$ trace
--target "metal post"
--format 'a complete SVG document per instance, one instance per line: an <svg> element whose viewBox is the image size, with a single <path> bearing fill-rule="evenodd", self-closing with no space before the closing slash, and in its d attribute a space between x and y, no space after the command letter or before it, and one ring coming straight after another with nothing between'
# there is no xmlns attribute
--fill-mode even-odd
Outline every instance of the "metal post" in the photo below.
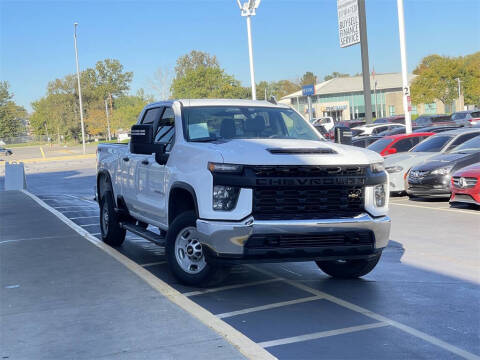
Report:
<svg viewBox="0 0 480 360"><path fill-rule="evenodd" d="M375 107L375 116L378 120L379 117L377 105L377 92L376 90L377 86L377 82L378 81L374 80L374 91Z"/></svg>
<svg viewBox="0 0 480 360"><path fill-rule="evenodd" d="M370 76L370 72L368 54L367 30L366 25L366 21L365 0L358 0L359 19L360 39L361 51L362 63L363 85L363 91L365 106L365 115L366 123L372 123L372 112L371 97Z"/></svg>
<svg viewBox="0 0 480 360"><path fill-rule="evenodd" d="M461 87L460 82L461 84L460 78L456 78L458 85L458 98L462 97L461 96Z"/></svg>
<svg viewBox="0 0 480 360"><path fill-rule="evenodd" d="M78 24L79 23L74 23L74 42L76 61L77 78L78 84L79 104L80 112L81 128L82 134L82 138L83 154L87 153L86 152L85 143L85 131L84 127L83 110L82 97L80 79L78 57L77 40L76 31Z"/></svg>
<svg viewBox="0 0 480 360"><path fill-rule="evenodd" d="M308 110L309 118L309 122L311 122L313 118L312 105L312 100L310 95L307 97L308 101Z"/></svg>
<svg viewBox="0 0 480 360"><path fill-rule="evenodd" d="M251 84L252 94L252 100L256 100L256 88L254 72L253 55L252 41L251 30L251 17L250 15L246 17L247 21L247 25L248 43L249 50L250 72Z"/></svg>
<svg viewBox="0 0 480 360"><path fill-rule="evenodd" d="M109 113L108 108L107 101L105 98L105 107L107 122L107 137L108 141L111 141L110 122L109 117Z"/></svg>
<svg viewBox="0 0 480 360"><path fill-rule="evenodd" d="M412 133L412 129L411 118L409 108L409 103L410 91L408 83L407 70L407 62L406 45L405 34L404 13L403 0L397 0L397 5L399 28L400 47L401 57L402 76L403 92L403 106L405 117L406 134Z"/></svg>

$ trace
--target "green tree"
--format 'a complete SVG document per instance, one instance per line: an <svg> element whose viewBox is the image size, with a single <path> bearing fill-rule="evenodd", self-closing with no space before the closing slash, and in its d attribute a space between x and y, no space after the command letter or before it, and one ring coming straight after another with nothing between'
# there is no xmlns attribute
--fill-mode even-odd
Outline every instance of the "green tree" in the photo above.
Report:
<svg viewBox="0 0 480 360"><path fill-rule="evenodd" d="M22 107L17 105L13 100L13 94L9 90L9 84L5 81L0 81L0 138L16 137L22 134L25 130L23 121L27 116L26 110Z"/></svg>
<svg viewBox="0 0 480 360"><path fill-rule="evenodd" d="M250 90L241 86L240 82L230 75L226 74L224 70L220 68L215 56L194 50L187 54L178 58L175 70L175 76L171 86L172 98L249 98Z"/></svg>
<svg viewBox="0 0 480 360"><path fill-rule="evenodd" d="M273 95L278 100L285 96L297 91L301 89L299 85L289 80L281 80L277 82L270 82L262 81L258 83L256 88L257 90L257 99L265 99L265 91L268 99Z"/></svg>
<svg viewBox="0 0 480 360"><path fill-rule="evenodd" d="M125 94L129 90L131 82L133 78L133 72L125 72L122 64L117 59L104 59L106 60L96 62L95 68L87 72L86 76L92 77L95 82L98 97L105 99L111 96L120 96Z"/></svg>
<svg viewBox="0 0 480 360"><path fill-rule="evenodd" d="M115 111L113 115L112 122L118 127L116 128L125 130L130 128L137 120L140 113L146 104L153 102L153 97L145 95L143 88L137 91L136 95L126 95L118 98L115 102Z"/></svg>
<svg viewBox="0 0 480 360"><path fill-rule="evenodd" d="M207 68L212 68L219 69L220 67L216 57L202 51L192 50L191 52L182 56L177 59L175 69L175 77L180 78L186 76L188 72L193 71L200 67Z"/></svg>
<svg viewBox="0 0 480 360"><path fill-rule="evenodd" d="M300 87L301 86L313 84L315 85L317 82L317 77L313 72L307 71L299 80Z"/></svg>
<svg viewBox="0 0 480 360"><path fill-rule="evenodd" d="M457 86L457 78L460 77L462 64L458 58L453 58L436 55L431 55L424 58L414 71L414 74L418 75L413 81L411 85L411 94L413 103L430 103L438 99L445 105L450 104L458 97Z"/></svg>
<svg viewBox="0 0 480 360"><path fill-rule="evenodd" d="M480 106L480 51L460 59L462 65L461 69L461 73L459 77L461 80L466 105L467 104Z"/></svg>
<svg viewBox="0 0 480 360"><path fill-rule="evenodd" d="M326 81L330 80L334 78L348 77L351 75L344 73L336 72L332 72L331 74L324 76L324 81Z"/></svg>

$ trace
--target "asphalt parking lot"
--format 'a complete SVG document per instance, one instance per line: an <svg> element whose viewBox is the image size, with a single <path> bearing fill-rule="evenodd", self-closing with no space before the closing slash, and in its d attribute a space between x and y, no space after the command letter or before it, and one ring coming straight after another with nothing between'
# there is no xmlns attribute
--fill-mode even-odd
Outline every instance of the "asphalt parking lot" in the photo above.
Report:
<svg viewBox="0 0 480 360"><path fill-rule="evenodd" d="M225 282L214 288L204 289L185 287L172 278L166 267L163 249L129 233L126 241L119 251L265 348L280 359L452 359L457 358L480 359L480 277L478 264L480 259L480 210L469 207L451 208L447 201L412 201L405 197L391 198L392 231L390 243L376 269L361 280L333 280L322 273L313 262L299 263L263 264L235 266ZM47 173L43 167L27 177L28 189L49 205L95 236L100 237L98 218L98 205L92 200L95 175L94 161L84 159L65 171L52 167Z"/></svg>

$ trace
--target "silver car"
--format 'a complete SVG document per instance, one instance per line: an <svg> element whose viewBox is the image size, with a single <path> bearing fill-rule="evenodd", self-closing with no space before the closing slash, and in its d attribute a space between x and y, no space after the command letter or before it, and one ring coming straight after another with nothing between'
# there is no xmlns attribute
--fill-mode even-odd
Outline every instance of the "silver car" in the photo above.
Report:
<svg viewBox="0 0 480 360"><path fill-rule="evenodd" d="M390 193L402 193L406 191L405 184L405 180L409 170L414 166L416 166L426 161L436 155L447 152L453 149L457 146L474 137L480 134L480 129L474 128L462 128L460 129L443 132L430 137L426 139L414 147L408 152L390 155L386 158L384 163L386 171L389 173L390 189Z"/></svg>

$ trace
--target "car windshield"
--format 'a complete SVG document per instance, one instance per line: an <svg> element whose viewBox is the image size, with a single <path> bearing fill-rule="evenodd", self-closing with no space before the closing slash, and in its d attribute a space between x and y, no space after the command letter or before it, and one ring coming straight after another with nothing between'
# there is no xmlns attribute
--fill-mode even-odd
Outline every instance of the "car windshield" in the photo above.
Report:
<svg viewBox="0 0 480 360"><path fill-rule="evenodd" d="M467 113L454 113L453 115L452 113L451 119L454 120L465 119L467 117Z"/></svg>
<svg viewBox="0 0 480 360"><path fill-rule="evenodd" d="M458 146L451 151L451 153L471 153L480 152L480 135L469 140Z"/></svg>
<svg viewBox="0 0 480 360"><path fill-rule="evenodd" d="M350 130L352 131L352 136L355 137L353 136L358 136L364 133L366 131L364 130L354 129Z"/></svg>
<svg viewBox="0 0 480 360"><path fill-rule="evenodd" d="M387 147L392 141L392 139L391 139L383 138L385 139L380 139L374 142L367 147L367 149L374 151L378 153L379 153Z"/></svg>
<svg viewBox="0 0 480 360"><path fill-rule="evenodd" d="M206 106L204 107L185 107L183 113L183 120L186 131L187 139L194 142L213 141L223 139L255 139L264 138L287 139L322 140L324 139L297 113L293 110L288 108L259 107L237 106Z"/></svg>
<svg viewBox="0 0 480 360"><path fill-rule="evenodd" d="M443 135L435 135L423 141L414 147L409 151L414 152L439 152L444 146L452 137L451 136Z"/></svg>

